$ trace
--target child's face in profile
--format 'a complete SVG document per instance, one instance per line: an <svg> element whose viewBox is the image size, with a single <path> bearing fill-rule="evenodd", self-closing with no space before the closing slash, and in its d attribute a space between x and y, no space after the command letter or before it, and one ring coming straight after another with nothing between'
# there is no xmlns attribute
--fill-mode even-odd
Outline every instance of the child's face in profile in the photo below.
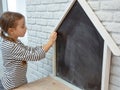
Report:
<svg viewBox="0 0 120 90"><path fill-rule="evenodd" d="M25 35L26 31L25 19L23 18L17 21L17 25L14 31L14 33L16 36L17 37L23 37Z"/></svg>

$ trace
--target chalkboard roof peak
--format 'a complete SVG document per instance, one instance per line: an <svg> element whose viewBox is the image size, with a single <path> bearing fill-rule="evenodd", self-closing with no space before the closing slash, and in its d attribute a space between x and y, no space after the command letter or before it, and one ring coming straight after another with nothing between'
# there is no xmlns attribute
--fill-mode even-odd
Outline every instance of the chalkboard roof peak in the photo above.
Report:
<svg viewBox="0 0 120 90"><path fill-rule="evenodd" d="M104 41L107 45L113 54L117 56L120 56L120 49L117 45L116 43L112 38L105 28L100 21L94 12L88 4L86 0L71 0L70 4L69 4L64 13L64 14L60 19L59 23L56 25L54 30L57 31L60 26L65 18L66 18L67 15L73 6L74 6L75 2L79 2L79 3L85 12L86 14L89 18L93 24L96 28L97 30L104 40Z"/></svg>

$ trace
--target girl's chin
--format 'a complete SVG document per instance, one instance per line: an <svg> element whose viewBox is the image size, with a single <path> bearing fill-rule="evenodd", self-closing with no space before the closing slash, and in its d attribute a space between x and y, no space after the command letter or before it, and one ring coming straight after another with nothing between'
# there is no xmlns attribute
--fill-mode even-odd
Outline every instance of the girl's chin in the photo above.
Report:
<svg viewBox="0 0 120 90"><path fill-rule="evenodd" d="M26 35L22 35L19 37L24 37Z"/></svg>

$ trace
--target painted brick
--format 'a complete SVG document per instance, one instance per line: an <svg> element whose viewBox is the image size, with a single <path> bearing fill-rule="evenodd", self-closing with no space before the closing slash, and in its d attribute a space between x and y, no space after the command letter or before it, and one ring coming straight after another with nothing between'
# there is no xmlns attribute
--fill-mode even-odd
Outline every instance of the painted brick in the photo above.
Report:
<svg viewBox="0 0 120 90"><path fill-rule="evenodd" d="M63 11L63 13L66 8L67 8L68 4L63 3L59 5L59 11Z"/></svg>
<svg viewBox="0 0 120 90"><path fill-rule="evenodd" d="M41 72L43 74L41 75L46 75L46 76L50 73L48 71L43 68L38 67L38 72Z"/></svg>
<svg viewBox="0 0 120 90"><path fill-rule="evenodd" d="M39 77L42 76L42 72L37 72L39 71L36 70L32 71L32 74L36 76L37 79L41 78Z"/></svg>
<svg viewBox="0 0 120 90"><path fill-rule="evenodd" d="M48 21L47 19L48 26L55 26L56 24L57 22L58 24L58 20L53 19L49 19Z"/></svg>
<svg viewBox="0 0 120 90"><path fill-rule="evenodd" d="M120 57L114 56L112 58L112 64L115 65L120 66Z"/></svg>
<svg viewBox="0 0 120 90"><path fill-rule="evenodd" d="M51 19L55 18L53 16L53 12L43 12L45 13L41 13L41 18ZM46 19L46 21L47 21L47 20Z"/></svg>
<svg viewBox="0 0 120 90"><path fill-rule="evenodd" d="M46 33L42 32L40 36L44 38L47 38L48 36L47 37Z"/></svg>
<svg viewBox="0 0 120 90"><path fill-rule="evenodd" d="M119 70L120 67L116 65L112 65L111 72L112 75L119 76L120 78L120 68ZM111 81L112 83L112 80Z"/></svg>
<svg viewBox="0 0 120 90"><path fill-rule="evenodd" d="M34 29L38 31L35 32L40 31L41 28L40 25L37 25L37 21L36 20L36 25L34 25Z"/></svg>
<svg viewBox="0 0 120 90"><path fill-rule="evenodd" d="M48 60L48 66L49 64L52 68L53 58L52 60Z"/></svg>
<svg viewBox="0 0 120 90"><path fill-rule="evenodd" d="M36 34L36 31L32 31L34 30L28 32L30 33L27 35L29 35L35 38ZM34 40L35 40L35 39L34 38Z"/></svg>
<svg viewBox="0 0 120 90"><path fill-rule="evenodd" d="M101 7L100 5L101 9L106 10L119 10L120 8L120 3L119 5L120 1L120 0L102 0L101 3Z"/></svg>
<svg viewBox="0 0 120 90"><path fill-rule="evenodd" d="M67 3L69 1L67 0L54 0L53 3Z"/></svg>
<svg viewBox="0 0 120 90"><path fill-rule="evenodd" d="M111 34L113 38L117 44L120 44L120 35L117 33L113 33Z"/></svg>
<svg viewBox="0 0 120 90"><path fill-rule="evenodd" d="M120 87L120 78L117 76L111 75L110 79L111 77L110 81L110 83L113 83L112 84L117 86ZM111 81L114 81L114 83L112 82Z"/></svg>
<svg viewBox="0 0 120 90"><path fill-rule="evenodd" d="M34 70L37 70L37 65L32 61L29 63L30 67L28 67Z"/></svg>
<svg viewBox="0 0 120 90"><path fill-rule="evenodd" d="M95 10L99 10L100 8L100 2L98 1L90 1L88 2L92 9Z"/></svg>
<svg viewBox="0 0 120 90"><path fill-rule="evenodd" d="M31 5L31 0L26 0L26 4L27 6Z"/></svg>
<svg viewBox="0 0 120 90"><path fill-rule="evenodd" d="M103 23L106 29L110 32L120 33L120 23L112 22L106 22L104 23Z"/></svg>
<svg viewBox="0 0 120 90"><path fill-rule="evenodd" d="M120 22L120 11L116 11L114 14L113 19L115 22Z"/></svg>
<svg viewBox="0 0 120 90"><path fill-rule="evenodd" d="M97 11L96 13L98 17L101 21L112 21L113 19L113 14L115 13L108 11L110 12L106 11L108 12L104 11Z"/></svg>
<svg viewBox="0 0 120 90"><path fill-rule="evenodd" d="M34 15L36 19L41 17L41 12L35 12L34 14L36 15Z"/></svg>
<svg viewBox="0 0 120 90"><path fill-rule="evenodd" d="M41 0L41 4L49 4L53 3L53 0L48 0L50 1L46 0Z"/></svg>
<svg viewBox="0 0 120 90"><path fill-rule="evenodd" d="M43 68L43 64L40 60L38 63L37 71L38 69L39 68Z"/></svg>
<svg viewBox="0 0 120 90"><path fill-rule="evenodd" d="M46 29L47 31L45 32L50 33L54 31L54 26L47 26Z"/></svg>
<svg viewBox="0 0 120 90"><path fill-rule="evenodd" d="M44 64L45 71L46 70L50 72L52 71L52 67L50 65Z"/></svg>
<svg viewBox="0 0 120 90"><path fill-rule="evenodd" d="M31 76L28 78L30 78L29 82L31 82L37 80L38 80L37 76L33 74L28 75Z"/></svg>
<svg viewBox="0 0 120 90"><path fill-rule="evenodd" d="M63 11L58 11L60 12L53 12L54 17L53 15L54 19L60 19L63 15L64 14Z"/></svg>
<svg viewBox="0 0 120 90"><path fill-rule="evenodd" d="M37 5L36 7L36 11L43 12L45 12L47 9L47 5Z"/></svg>
<svg viewBox="0 0 120 90"><path fill-rule="evenodd" d="M27 12L35 11L36 10L35 6L28 6L27 8Z"/></svg>
<svg viewBox="0 0 120 90"><path fill-rule="evenodd" d="M34 19L31 18L27 20L28 24L35 24L35 19Z"/></svg>
<svg viewBox="0 0 120 90"><path fill-rule="evenodd" d="M47 6L47 11L53 12L58 11L60 11L60 7L61 8L59 4L50 4L48 5Z"/></svg>
<svg viewBox="0 0 120 90"><path fill-rule="evenodd" d="M46 19L37 19L36 22L36 24L41 25L45 25L46 26L48 22L47 21Z"/></svg>
<svg viewBox="0 0 120 90"><path fill-rule="evenodd" d="M28 15L27 14L28 19L31 18L35 18L36 14L33 12L29 12L27 13Z"/></svg>
<svg viewBox="0 0 120 90"><path fill-rule="evenodd" d="M31 0L31 4L33 5L34 3L34 5L42 3L41 2L41 0Z"/></svg>
<svg viewBox="0 0 120 90"><path fill-rule="evenodd" d="M112 84L110 84L109 89L110 90L119 90L119 87Z"/></svg>
<svg viewBox="0 0 120 90"><path fill-rule="evenodd" d="M35 31L35 33L38 29L39 31L41 27L38 26L40 25L38 25L35 23L31 25L32 31ZM35 20L35 22L36 22L36 21Z"/></svg>

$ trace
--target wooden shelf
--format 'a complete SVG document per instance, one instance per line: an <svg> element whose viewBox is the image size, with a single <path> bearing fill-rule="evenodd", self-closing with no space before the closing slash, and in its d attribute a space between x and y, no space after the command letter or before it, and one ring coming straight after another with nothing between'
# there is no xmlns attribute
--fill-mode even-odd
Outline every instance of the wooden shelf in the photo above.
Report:
<svg viewBox="0 0 120 90"><path fill-rule="evenodd" d="M27 84L13 90L73 90L71 89L70 88L59 81L54 79L55 78L49 77L45 77L47 78L40 79L38 80Z"/></svg>

